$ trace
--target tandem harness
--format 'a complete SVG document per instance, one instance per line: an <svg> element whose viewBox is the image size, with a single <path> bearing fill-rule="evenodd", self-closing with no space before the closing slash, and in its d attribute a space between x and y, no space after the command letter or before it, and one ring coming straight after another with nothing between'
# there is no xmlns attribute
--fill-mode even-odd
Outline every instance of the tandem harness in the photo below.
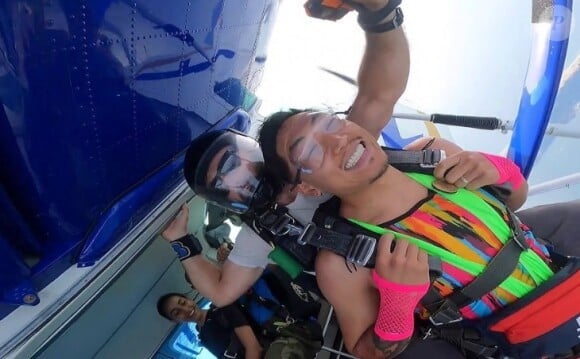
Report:
<svg viewBox="0 0 580 359"><path fill-rule="evenodd" d="M490 357L499 353L524 358L561 354L571 349L576 350L580 342L576 331L580 317L579 305L575 304L580 296L580 260L576 258L560 258L556 255L551 256L560 269L554 276L534 289L531 293L486 318L475 320L464 320L459 310L477 300L502 284L515 269L522 253L529 248L517 217L508 210L508 224L513 235L504 244L500 250L471 283L444 298L432 287L422 301L422 305L431 315L423 331L425 338L436 336L460 345L461 349L477 357ZM287 251L306 269L311 268L318 249L327 249L343 257L351 264L374 268L377 242L380 236L377 232L338 216L339 200L334 198L319 206L312 222L304 226L296 220L283 208L272 208L255 217L252 222L254 230L258 229L270 236L271 242ZM393 166L405 172L420 172L430 174L443 155L432 150L414 151L394 151L386 150ZM568 306L559 311L558 318L548 330L543 330L541 323L550 315L541 303L559 304L569 302ZM439 258L430 255L430 270L433 278L441 275L441 262ZM529 313L528 308L535 308L535 317L539 327L532 329L522 313ZM489 191L501 199L501 194L490 187ZM561 292L565 287L571 294Z"/></svg>
<svg viewBox="0 0 580 359"><path fill-rule="evenodd" d="M254 230L261 238L274 247L280 248L285 252L305 270L313 270L315 257L319 248L330 250L344 257L348 261L358 265L374 267L374 255L376 243L376 235L369 232L370 236L363 234L364 230L355 227L357 233L341 233L341 231L331 230L315 226L313 222L306 225L301 223L288 212L287 208L274 205L262 210L241 216L242 220ZM426 149L418 151L413 151L390 149L384 149L389 158L389 163L394 167L405 172L432 173L435 166L445 158L445 151Z"/></svg>
<svg viewBox="0 0 580 359"><path fill-rule="evenodd" d="M504 239L503 245L491 260L476 273L471 272L476 278L462 288L455 289L451 294L443 298L433 285L421 301L422 306L430 316L423 329L425 337L438 337L459 345L464 352L479 358L505 354L517 358L535 358L565 355L569 358L580 349L580 301L580 258L564 257L552 252L550 266L542 261L530 248L520 222L513 212L506 208L506 217L499 216L494 210L490 210L499 221L496 226L509 230L510 236ZM460 310L497 288L515 290L511 276L519 262L530 270L533 266L533 272L529 272L537 286L519 294L514 302L485 317L472 320L463 319ZM345 219L337 215L340 203L336 198L321 205L314 217L316 230L310 230L313 234L308 243L313 244L323 235L329 235L333 232L347 233L354 239L364 229L363 235L378 240L380 235L388 231L383 228ZM476 217L488 212L476 203L484 201L470 191L460 190L453 194L445 193L433 187L433 177L419 174L407 174L412 178L426 187L436 191L443 197L472 211ZM466 270L461 263L461 258L454 258L438 251L434 251L439 258ZM398 236L419 244L428 245L412 237L397 233ZM372 253L364 266L368 267L374 257ZM429 262L432 275L434 267Z"/></svg>

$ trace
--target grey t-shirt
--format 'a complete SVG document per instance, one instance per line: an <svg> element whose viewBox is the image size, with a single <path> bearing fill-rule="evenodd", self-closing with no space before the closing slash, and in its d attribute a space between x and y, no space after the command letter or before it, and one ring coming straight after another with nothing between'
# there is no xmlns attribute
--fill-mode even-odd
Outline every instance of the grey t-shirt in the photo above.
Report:
<svg viewBox="0 0 580 359"><path fill-rule="evenodd" d="M268 256L273 248L262 239L248 226L244 223L241 228L240 232L236 238L234 247L228 258L233 263L240 266L252 268L260 267L265 268L269 262ZM303 224L310 222L316 209L320 203L324 202L330 198L330 195L324 195L317 197L309 197L299 194L295 201L291 204L287 206L290 214Z"/></svg>

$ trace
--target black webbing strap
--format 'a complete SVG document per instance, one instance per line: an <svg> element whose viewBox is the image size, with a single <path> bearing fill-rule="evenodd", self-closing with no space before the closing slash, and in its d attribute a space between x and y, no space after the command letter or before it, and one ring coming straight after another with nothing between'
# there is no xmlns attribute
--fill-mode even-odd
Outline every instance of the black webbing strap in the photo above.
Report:
<svg viewBox="0 0 580 359"><path fill-rule="evenodd" d="M433 169L439 162L445 158L445 151L426 149L418 151L413 151L390 149L384 149L384 150L388 157L389 164L401 171L406 172L415 172L431 174L433 173Z"/></svg>
<svg viewBox="0 0 580 359"><path fill-rule="evenodd" d="M244 347L241 342L240 340L235 333L232 333L230 337L230 341L228 345L221 358L234 359L236 359L241 352L243 351Z"/></svg>
<svg viewBox="0 0 580 359"><path fill-rule="evenodd" d="M321 221L326 224L320 228L313 223L309 224L300 240L307 244L320 248L329 250L345 258L348 262L370 268L374 269L377 249L377 243L380 237L376 234L358 226L348 221L341 217L336 217L328 215L323 212L318 212L315 216L315 221ZM428 261L430 274L430 278L435 279L442 275L442 263L439 257L429 256Z"/></svg>
<svg viewBox="0 0 580 359"><path fill-rule="evenodd" d="M376 248L377 239L373 236L362 234L358 234L354 235L342 233L338 231L316 226L314 223L310 223L304 231L302 236L298 239L299 243L311 245L320 249L326 249L345 258L349 262L359 265L371 268L375 266Z"/></svg>
<svg viewBox="0 0 580 359"><path fill-rule="evenodd" d="M498 351L497 345L484 337L474 328L470 328L456 323L438 327L434 327L429 325L420 325L420 328L423 333L423 339L438 338L442 339L460 348L462 351L474 354L479 358L492 358Z"/></svg>
<svg viewBox="0 0 580 359"><path fill-rule="evenodd" d="M514 234L492 259L486 266L482 273L466 286L460 289L454 290L452 294L442 299L436 290L430 289L427 294L422 300L422 304L431 314L430 320L435 326L455 322L461 320L459 309L469 304L495 289L507 278L512 274L518 264L520 255L522 251L528 248L523 232L519 225L519 221L512 212L508 210L508 213Z"/></svg>

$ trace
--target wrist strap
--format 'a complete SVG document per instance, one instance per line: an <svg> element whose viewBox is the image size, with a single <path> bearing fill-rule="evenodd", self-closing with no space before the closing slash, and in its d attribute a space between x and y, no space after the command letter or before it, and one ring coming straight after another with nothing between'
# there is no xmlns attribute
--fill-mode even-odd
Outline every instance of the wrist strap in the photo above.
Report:
<svg viewBox="0 0 580 359"><path fill-rule="evenodd" d="M198 255L202 252L202 248L201 244L197 238L193 234L188 234L182 237L181 237L176 240L171 242L172 249L174 250L180 260L182 261L188 258Z"/></svg>
<svg viewBox="0 0 580 359"><path fill-rule="evenodd" d="M389 21L375 25L360 25L367 33L383 33L388 32L400 27L403 23L404 19L403 11L399 8L395 8L395 17L390 21Z"/></svg>
<svg viewBox="0 0 580 359"><path fill-rule="evenodd" d="M382 8L375 11L371 11L367 9L358 9L359 14L358 17L358 21L363 29L367 26L371 26L376 25L383 21L387 17L401 4L401 0L389 0L387 4Z"/></svg>

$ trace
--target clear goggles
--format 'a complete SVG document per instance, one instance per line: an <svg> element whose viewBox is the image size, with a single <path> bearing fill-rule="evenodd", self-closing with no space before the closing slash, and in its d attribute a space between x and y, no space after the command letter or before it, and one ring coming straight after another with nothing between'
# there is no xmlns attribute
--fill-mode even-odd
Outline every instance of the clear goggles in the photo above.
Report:
<svg viewBox="0 0 580 359"><path fill-rule="evenodd" d="M346 126L347 121L336 114L323 112L317 112L311 114L310 120L312 124L310 131L304 136L290 143L292 143L289 153L291 163L298 167L298 171L296 181L299 181L299 177L300 173L310 174L320 168L324 162L325 152L324 148L318 140L320 135L337 133Z"/></svg>

